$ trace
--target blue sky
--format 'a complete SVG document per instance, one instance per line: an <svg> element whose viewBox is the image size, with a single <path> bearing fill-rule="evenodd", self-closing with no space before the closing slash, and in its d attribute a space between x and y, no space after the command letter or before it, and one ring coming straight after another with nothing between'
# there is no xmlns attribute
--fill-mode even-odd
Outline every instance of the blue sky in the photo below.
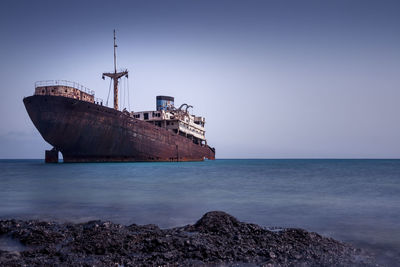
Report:
<svg viewBox="0 0 400 267"><path fill-rule="evenodd" d="M400 71L400 4L396 1L103 1L1 1L0 6L0 66L2 85L0 91L0 158L43 158L44 150L50 148L31 123L21 99L34 93L34 81L60 79L76 81L96 91L96 96L107 99L109 82L101 80L101 73L112 70L112 30L116 28L118 41L118 66L130 69L130 102L134 111L154 109L155 95L174 95L176 104L187 103L194 105L194 113L205 116L208 142L217 149L217 157L224 158L400 158L399 89Z"/></svg>

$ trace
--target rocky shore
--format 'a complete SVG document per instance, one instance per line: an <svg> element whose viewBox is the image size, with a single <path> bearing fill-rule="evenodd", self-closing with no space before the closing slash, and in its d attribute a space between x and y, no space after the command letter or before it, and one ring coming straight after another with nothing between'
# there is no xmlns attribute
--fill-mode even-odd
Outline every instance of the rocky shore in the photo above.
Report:
<svg viewBox="0 0 400 267"><path fill-rule="evenodd" d="M161 229L154 225L139 226L135 224L128 226L99 221L93 221L81 224L60 223L33 221L7 220L0 220L0 266L137 266L321 266L376 266L374 259L363 251L330 238L323 237L318 234L299 229L269 229L253 224L240 222L230 215L223 212L209 212L193 225L189 225L170 229Z"/></svg>

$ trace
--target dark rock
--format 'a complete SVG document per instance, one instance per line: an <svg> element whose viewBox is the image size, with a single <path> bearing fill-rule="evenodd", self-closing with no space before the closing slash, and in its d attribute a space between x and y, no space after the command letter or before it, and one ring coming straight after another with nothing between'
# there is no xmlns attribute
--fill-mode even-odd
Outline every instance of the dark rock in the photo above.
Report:
<svg viewBox="0 0 400 267"><path fill-rule="evenodd" d="M120 265L129 266L214 266L218 265L229 266L238 266L242 265L251 266L375 266L375 261L370 255L347 244L300 229L281 229L272 231L254 224L243 223L225 212L215 211L207 213L193 225L163 230L154 225L139 226L135 225L126 226L100 221L92 221L82 224L62 224L34 221L28 221L6 220L0 221L0 236L11 237L27 247L22 251L6 251L0 247L0 266L59 266L116 266Z"/></svg>
<svg viewBox="0 0 400 267"><path fill-rule="evenodd" d="M236 232L240 224L238 220L232 216L224 212L220 211L214 211L206 213L200 220L198 220L194 226L194 229L200 232L211 233L209 232L215 233L232 234Z"/></svg>

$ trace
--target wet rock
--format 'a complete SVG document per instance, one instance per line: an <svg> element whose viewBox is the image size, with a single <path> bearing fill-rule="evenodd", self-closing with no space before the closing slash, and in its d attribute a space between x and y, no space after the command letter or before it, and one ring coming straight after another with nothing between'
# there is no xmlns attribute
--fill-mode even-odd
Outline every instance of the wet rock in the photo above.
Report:
<svg viewBox="0 0 400 267"><path fill-rule="evenodd" d="M5 251L0 249L0 266L19 266L23 265L32 266L56 265L71 266L166 266L213 266L217 265L232 266L375 266L375 261L370 255L347 244L300 229L286 229L264 228L254 224L244 223L224 212L217 211L207 213L193 225L168 229L161 229L154 225L139 226L135 224L128 226L99 221L92 221L82 224L62 224L34 221L28 221L6 220L0 221L0 236L6 236L25 245L24 251Z"/></svg>

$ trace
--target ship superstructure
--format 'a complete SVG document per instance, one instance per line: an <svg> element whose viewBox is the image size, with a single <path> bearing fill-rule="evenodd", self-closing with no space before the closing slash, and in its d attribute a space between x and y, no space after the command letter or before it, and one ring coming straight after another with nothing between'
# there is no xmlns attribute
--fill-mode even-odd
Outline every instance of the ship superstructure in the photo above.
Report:
<svg viewBox="0 0 400 267"><path fill-rule="evenodd" d="M205 136L205 118L188 113L191 105L183 104L176 108L174 104L174 98L170 96L156 96L156 109L151 111L131 112L125 109L119 111L118 98L118 80L124 77L128 78L128 70L117 72L116 61L116 39L114 30L114 72L103 73L103 78L108 77L113 80L114 102L113 109L104 105L103 100L95 97L94 91L74 82L64 81L43 81L35 83L35 92L33 96L24 98L24 103L31 119L45 140L52 145L54 149L46 151L46 162L58 162L58 152L62 152L64 162L95 162L118 161L195 161L207 159L215 159L215 149L208 146Z"/></svg>
<svg viewBox="0 0 400 267"><path fill-rule="evenodd" d="M155 111L150 111L132 112L130 115L137 119L148 122L156 126L165 128L172 132L190 139L196 144L207 144L205 136L205 118L196 116L189 113L189 108L194 107L187 104L182 104L179 108L175 108L174 103L174 98L170 96L157 96L156 109Z"/></svg>

